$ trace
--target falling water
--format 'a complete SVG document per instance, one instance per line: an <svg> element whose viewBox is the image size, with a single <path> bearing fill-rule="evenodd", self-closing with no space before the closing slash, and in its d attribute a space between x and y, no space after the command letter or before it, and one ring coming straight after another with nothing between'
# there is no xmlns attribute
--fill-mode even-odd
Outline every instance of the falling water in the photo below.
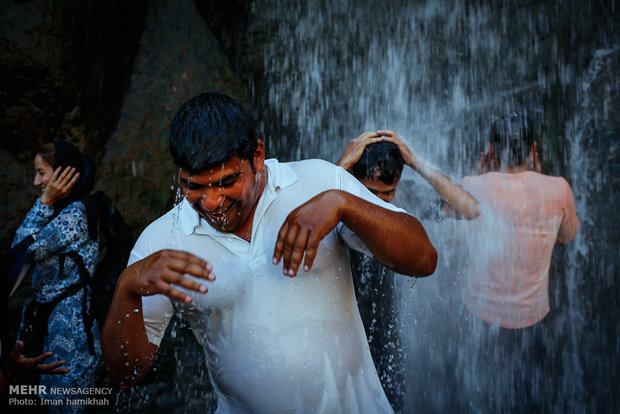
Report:
<svg viewBox="0 0 620 414"><path fill-rule="evenodd" d="M611 412L618 404L618 313L617 262L618 241L614 194L620 177L618 141L619 38L611 23L618 18L614 2L545 1L531 2L445 1L374 1L291 2L272 0L255 4L252 13L257 44L264 42L265 93L255 97L256 107L261 108L268 153L285 160L317 157L336 162L349 140L366 130L394 129L416 153L456 180L475 173L476 156L484 149L491 120L513 111L526 111L538 124L539 144L544 173L564 176L571 183L582 225L576 240L567 246L556 246L550 273L551 312L545 320L548 356L555 359L550 377L537 378L543 391L540 412ZM406 412L489 412L522 410L522 397L494 384L510 383L508 378L490 378L488 372L472 363L483 337L471 324L462 300L467 261L476 259L457 248L464 223L441 219L433 213L439 201L432 188L411 170L406 168L401 185L400 204L421 218L441 256L436 274L411 288L406 278L399 278L399 331L405 348L407 377L405 397ZM526 369L530 361L521 361L519 367Z"/></svg>

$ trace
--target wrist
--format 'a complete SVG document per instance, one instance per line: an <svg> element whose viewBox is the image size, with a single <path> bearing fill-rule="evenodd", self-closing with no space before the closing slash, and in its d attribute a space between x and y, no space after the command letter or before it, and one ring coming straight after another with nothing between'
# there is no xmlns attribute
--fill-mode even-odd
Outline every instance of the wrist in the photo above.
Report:
<svg viewBox="0 0 620 414"><path fill-rule="evenodd" d="M330 194L333 199L333 204L336 208L336 212L337 216L339 222L344 221L347 214L348 208L352 207L353 203L355 203L354 196L351 194L342 190L330 190Z"/></svg>
<svg viewBox="0 0 620 414"><path fill-rule="evenodd" d="M117 284L115 291L115 295L118 295L122 301L127 303L137 301L141 301L143 294L149 292L140 292L135 286L135 281L136 275L131 266L124 270L121 274L118 279Z"/></svg>

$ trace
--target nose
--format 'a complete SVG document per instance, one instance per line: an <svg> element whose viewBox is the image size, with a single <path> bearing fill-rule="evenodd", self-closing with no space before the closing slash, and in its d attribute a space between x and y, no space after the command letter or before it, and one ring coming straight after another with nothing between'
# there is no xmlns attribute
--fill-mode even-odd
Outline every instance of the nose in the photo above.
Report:
<svg viewBox="0 0 620 414"><path fill-rule="evenodd" d="M200 202L203 208L208 211L214 211L223 203L224 199L224 195L220 189L216 188L212 188L205 190L201 197Z"/></svg>
<svg viewBox="0 0 620 414"><path fill-rule="evenodd" d="M39 187L41 183L41 179L40 181L38 174L35 174L33 184L34 186Z"/></svg>

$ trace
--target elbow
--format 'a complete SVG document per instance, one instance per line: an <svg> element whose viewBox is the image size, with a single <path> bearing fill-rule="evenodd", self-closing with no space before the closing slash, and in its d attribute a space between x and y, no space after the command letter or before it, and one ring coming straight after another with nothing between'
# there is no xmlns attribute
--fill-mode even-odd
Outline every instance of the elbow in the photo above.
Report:
<svg viewBox="0 0 620 414"><path fill-rule="evenodd" d="M126 345L125 349L117 343L106 341L103 336L101 341L102 355L106 374L111 381L118 387L122 389L126 389L135 385L145 377L149 370L155 356L145 352L136 352Z"/></svg>
<svg viewBox="0 0 620 414"><path fill-rule="evenodd" d="M472 220L476 218L480 215L480 209L478 201L473 201L464 206L458 214L457 213L457 218L461 219Z"/></svg>
<svg viewBox="0 0 620 414"><path fill-rule="evenodd" d="M436 269L438 257L438 253L434 247L430 245L423 254L417 254L415 259L411 261L411 255L401 268L396 267L391 269L400 274L416 277L424 277L432 275Z"/></svg>
<svg viewBox="0 0 620 414"><path fill-rule="evenodd" d="M423 257L420 261L420 268L415 276L420 277L424 277L429 276L435 272L437 266L438 254L436 250L433 246L430 246L429 250Z"/></svg>
<svg viewBox="0 0 620 414"><path fill-rule="evenodd" d="M556 237L556 241L560 243L565 244L569 243L574 240L578 232L579 226L580 228L580 224L577 220L577 223L572 228L566 229L566 227L561 227Z"/></svg>
<svg viewBox="0 0 620 414"><path fill-rule="evenodd" d="M471 207L467 212L465 216L467 220L472 220L476 218L480 215L480 209L478 203L474 204L476 205L471 206Z"/></svg>

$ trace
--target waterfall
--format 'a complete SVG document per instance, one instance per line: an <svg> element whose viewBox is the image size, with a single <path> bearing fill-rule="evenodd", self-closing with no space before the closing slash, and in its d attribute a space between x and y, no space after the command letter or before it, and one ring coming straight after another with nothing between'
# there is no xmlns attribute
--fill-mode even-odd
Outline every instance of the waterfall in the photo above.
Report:
<svg viewBox="0 0 620 414"><path fill-rule="evenodd" d="M617 270L618 220L614 210L619 178L618 34L612 24L617 15L614 2L545 1L523 2L451 1L337 1L293 2L270 0L252 5L254 42L263 49L265 93L254 97L256 107L262 108L262 132L266 139L268 153L284 160L319 157L335 163L349 140L368 130L389 129L396 131L417 154L457 181L474 173L479 153L484 150L491 121L512 111L527 112L536 122L544 174L563 176L571 183L582 227L574 243L555 247L550 275L551 312L546 319L549 358L554 358L552 377L537 379L548 383L541 412L605 412L618 405L619 386L617 376L619 343ZM407 278L398 278L399 332L406 353L407 387L405 398L407 412L493 412L497 409L520 410L521 397L505 389L479 390L494 381L470 365L481 335L470 326L462 295L467 260L474 260L458 248L463 222L420 217L441 257L436 274L413 285ZM416 173L406 168L401 182L403 207L416 215L437 204L437 194ZM471 397L477 390L486 397L485 401Z"/></svg>

